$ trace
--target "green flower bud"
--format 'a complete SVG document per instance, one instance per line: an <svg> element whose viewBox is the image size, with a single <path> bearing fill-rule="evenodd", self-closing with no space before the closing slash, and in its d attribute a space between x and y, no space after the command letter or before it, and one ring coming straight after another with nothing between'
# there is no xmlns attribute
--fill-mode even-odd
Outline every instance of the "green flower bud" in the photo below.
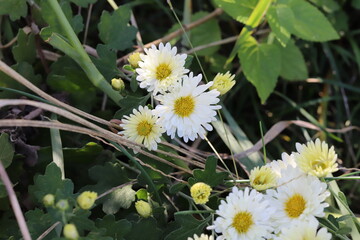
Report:
<svg viewBox="0 0 360 240"><path fill-rule="evenodd" d="M78 204L81 208L86 210L91 208L94 204L95 201L97 197L97 193L96 192L86 191L84 192L78 196L77 201Z"/></svg>
<svg viewBox="0 0 360 240"><path fill-rule="evenodd" d="M142 200L135 202L135 207L139 215L144 218L147 218L152 215L152 208L150 204L149 203Z"/></svg>
<svg viewBox="0 0 360 240"><path fill-rule="evenodd" d="M56 207L60 210L64 211L68 209L69 208L69 204L67 200L63 199L61 200L60 200L56 203Z"/></svg>
<svg viewBox="0 0 360 240"><path fill-rule="evenodd" d="M80 237L79 236L76 226L73 224L67 224L64 226L63 233L66 239L72 240L76 240Z"/></svg>
<svg viewBox="0 0 360 240"><path fill-rule="evenodd" d="M55 197L53 194L48 194L43 197L43 202L44 206L49 207L49 206L53 206L54 205Z"/></svg>
<svg viewBox="0 0 360 240"><path fill-rule="evenodd" d="M111 81L112 88L117 91L121 91L120 92L124 90L125 89L125 85L124 81L120 78L113 78Z"/></svg>

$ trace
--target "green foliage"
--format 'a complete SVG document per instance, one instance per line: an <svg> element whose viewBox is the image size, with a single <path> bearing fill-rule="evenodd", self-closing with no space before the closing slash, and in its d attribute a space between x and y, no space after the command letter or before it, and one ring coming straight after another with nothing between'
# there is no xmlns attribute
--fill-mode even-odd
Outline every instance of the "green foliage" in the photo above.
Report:
<svg viewBox="0 0 360 240"><path fill-rule="evenodd" d="M254 9L258 1L259 0L234 0L230 1L226 0L215 0L216 5L221 8L228 14L236 20L242 23L246 23L250 15Z"/></svg>
<svg viewBox="0 0 360 240"><path fill-rule="evenodd" d="M34 34L30 33L28 36L22 29L20 29L17 36L17 45L13 47L12 51L15 59L18 62L22 62L24 61L30 63L30 64L34 62L36 56L35 39Z"/></svg>
<svg viewBox="0 0 360 240"><path fill-rule="evenodd" d="M183 215L177 214L179 215L175 215L175 220L174 225L176 230L172 231L170 234L165 237L165 240L180 240L187 239L187 237L191 237L195 234L196 234L200 235L208 222L210 221L211 217L212 216L210 216L203 220L199 220L194 217L195 216L189 215Z"/></svg>
<svg viewBox="0 0 360 240"><path fill-rule="evenodd" d="M114 214L118 212L120 208L128 209L135 200L136 192L133 190L131 185L128 185L124 187L119 189L114 190L110 195L106 196L106 200L103 203L103 211L107 214Z"/></svg>
<svg viewBox="0 0 360 240"><path fill-rule="evenodd" d="M120 100L120 102L119 103L121 108L115 113L114 118L120 119L123 118L124 115L128 115L133 112L133 109L138 109L138 106L142 105L143 106L146 104L151 95L151 93L147 94L147 95L140 97L129 95Z"/></svg>
<svg viewBox="0 0 360 240"><path fill-rule="evenodd" d="M29 230L33 239L37 239L40 235L52 225L56 222L53 218L50 213L45 213L41 210L37 208L36 209L29 211L25 214L26 219L28 224ZM52 231L45 239L52 239L56 236L56 232Z"/></svg>
<svg viewBox="0 0 360 240"><path fill-rule="evenodd" d="M131 47L133 44L137 30L134 26L127 26L130 19L130 9L124 6L121 6L111 14L107 11L103 11L98 27L99 29L99 36L102 41L107 44L107 46L113 49L120 50L124 50Z"/></svg>
<svg viewBox="0 0 360 240"><path fill-rule="evenodd" d="M146 239L151 240L156 240L160 239L161 234L161 230L157 227L157 223L155 219L150 217L151 218L145 218L140 219L140 221L132 223L132 227L131 231L127 234L126 233L125 239L138 240L142 240L146 235Z"/></svg>
<svg viewBox="0 0 360 240"><path fill-rule="evenodd" d="M258 44L254 38L250 37L243 41L240 48L238 53L243 70L245 75L250 82L255 86L262 103L265 103L266 100L273 91L276 85L278 77L280 73L281 69L281 54L279 49L276 45L272 44L264 44L266 43Z"/></svg>
<svg viewBox="0 0 360 240"><path fill-rule="evenodd" d="M120 73L118 68L116 64L116 58L117 60L116 54L115 52L110 50L106 45L99 44L96 49L97 52L99 56L99 58L97 58L93 57L92 60L101 73L103 75L105 79L109 81Z"/></svg>
<svg viewBox="0 0 360 240"><path fill-rule="evenodd" d="M0 11L0 15L9 14L11 20L13 21L18 19L21 17L25 17L27 13L27 6L26 1L22 0L0 0L0 7L1 5Z"/></svg>
<svg viewBox="0 0 360 240"><path fill-rule="evenodd" d="M225 178L228 176L228 172L216 172L216 169L218 160L215 156L211 156L207 158L205 168L204 170L196 169L193 172L193 174L194 178L190 178L188 182L192 185L198 182L203 182L211 186L211 187L215 187L223 183Z"/></svg>
<svg viewBox="0 0 360 240"><path fill-rule="evenodd" d="M5 169L6 168L11 164L14 154L14 149L9 139L9 135L5 133L2 133L0 136L0 160Z"/></svg>
<svg viewBox="0 0 360 240"><path fill-rule="evenodd" d="M131 230L132 225L128 220L124 219L117 221L115 220L115 216L113 215L107 215L102 219L98 219L96 222L96 226L101 229L104 229L107 236L109 236L115 239L119 239L120 240L124 239L124 236L128 234Z"/></svg>

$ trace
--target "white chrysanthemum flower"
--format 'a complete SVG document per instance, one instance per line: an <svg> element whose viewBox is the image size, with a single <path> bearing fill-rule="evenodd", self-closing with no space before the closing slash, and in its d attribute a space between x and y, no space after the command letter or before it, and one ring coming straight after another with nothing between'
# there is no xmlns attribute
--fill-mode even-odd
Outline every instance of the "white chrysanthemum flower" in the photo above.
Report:
<svg viewBox="0 0 360 240"><path fill-rule="evenodd" d="M161 42L158 49L153 45L148 49L144 49L145 53L140 55L141 61L138 62L139 68L135 69L138 75L136 79L140 82L140 88L146 88L149 92L153 91L153 95L155 95L159 92L162 94L171 89L173 85L181 79L189 70L184 68L185 62L186 57L187 59L187 54L177 54L177 48L175 47L171 48L170 42L164 46Z"/></svg>
<svg viewBox="0 0 360 240"><path fill-rule="evenodd" d="M298 152L294 154L296 162L300 169L301 169L305 172L318 177L324 177L333 172L338 170L336 161L337 159L337 155L334 150L333 145L329 150L328 144L319 140L321 139L316 139L315 142L309 141L306 145L304 144L296 143L296 148Z"/></svg>
<svg viewBox="0 0 360 240"><path fill-rule="evenodd" d="M272 169L268 166L262 166L261 168L259 167L255 167L255 168L251 170L249 178L251 187L259 191L262 191L276 186L277 184L277 176Z"/></svg>
<svg viewBox="0 0 360 240"><path fill-rule="evenodd" d="M213 81L214 82L210 89L215 89L219 91L221 95L223 95L229 91L235 84L235 80L234 82L235 75L230 74L230 72L228 71L224 74L218 73L215 77Z"/></svg>
<svg viewBox="0 0 360 240"><path fill-rule="evenodd" d="M158 118L157 118L147 106L143 107L144 106L139 106L138 110L134 109L132 114L129 116L124 116L120 125L124 130L119 132L119 134L123 134L125 138L126 138L140 144L144 144L147 149L151 150L157 150L157 145L161 140L160 138L163 132L165 131L160 125L156 124Z"/></svg>
<svg viewBox="0 0 360 240"><path fill-rule="evenodd" d="M213 229L218 233L222 233L222 235L217 237L217 240L257 240L265 238L267 239L271 237L273 229L270 223L270 217L274 212L274 208L270 205L268 201L264 199L264 195L254 190L247 188L243 191L233 186L232 192L226 197L226 201L222 200L216 213L220 217L217 217L212 226L209 226L208 229Z"/></svg>
<svg viewBox="0 0 360 240"><path fill-rule="evenodd" d="M269 166L275 173L278 177L281 177L281 170L286 168L289 166L296 167L296 163L293 154L290 155L284 152L281 156L281 160L276 160L269 162L271 163L266 164L266 166Z"/></svg>
<svg viewBox="0 0 360 240"><path fill-rule="evenodd" d="M327 230L326 228L321 228L318 232L317 230L318 226L318 222L313 220L308 221L310 222L302 222L296 225L292 226L288 228L284 228L279 236L280 237L274 238L277 240L331 240L332 236Z"/></svg>
<svg viewBox="0 0 360 240"><path fill-rule="evenodd" d="M205 234L201 234L201 235L200 237L195 234L194 234L193 238L189 237L188 236L187 240L214 240L214 237L213 236L209 236Z"/></svg>
<svg viewBox="0 0 360 240"><path fill-rule="evenodd" d="M312 219L317 221L315 217L325 217L324 208L329 205L323 201L331 194L326 189L327 185L314 176L308 175L303 175L297 179L293 179L281 185L275 190L271 189L267 191L268 198L271 202L271 206L275 208L275 213L272 217L272 222L273 222L277 232L284 228L288 228L291 226L300 222L306 222ZM290 169L296 169L291 167Z"/></svg>
<svg viewBox="0 0 360 240"><path fill-rule="evenodd" d="M216 105L219 101L219 93L217 90L213 90L205 92L211 85L212 83L198 86L202 78L201 74L194 77L192 72L188 76L184 76L171 93L167 93L163 95L159 95L155 98L162 104L156 106L154 113L159 116L158 124L159 124L165 128L168 135L174 138L176 134L186 142L190 139L190 140L194 141L197 136L204 138L206 131L210 131L214 128L210 124L210 122L216 120L216 110L221 108L221 105Z"/></svg>

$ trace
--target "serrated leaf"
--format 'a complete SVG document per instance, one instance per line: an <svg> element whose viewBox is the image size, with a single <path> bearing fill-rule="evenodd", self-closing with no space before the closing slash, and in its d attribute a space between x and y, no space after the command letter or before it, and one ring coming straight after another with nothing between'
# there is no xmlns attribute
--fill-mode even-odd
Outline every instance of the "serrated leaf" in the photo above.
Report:
<svg viewBox="0 0 360 240"><path fill-rule="evenodd" d="M116 64L117 57L115 52L111 50L105 45L99 44L96 49L96 50L98 54L99 58L91 57L92 61L93 61L97 68L105 78L105 79L109 81L113 78L119 74L119 70Z"/></svg>
<svg viewBox="0 0 360 240"><path fill-rule="evenodd" d="M228 176L228 172L216 172L216 169L218 160L215 156L211 156L207 158L204 170L196 169L193 172L194 179L198 182L203 182L211 186L212 187L218 186L219 184L223 183L224 179Z"/></svg>
<svg viewBox="0 0 360 240"><path fill-rule="evenodd" d="M115 221L115 219L114 215L107 215L102 219L100 219L96 220L96 227L105 229L107 236L111 236L115 239L121 240L125 238L123 237L130 232L132 225L128 220L124 219L117 221Z"/></svg>
<svg viewBox="0 0 360 240"><path fill-rule="evenodd" d="M7 14L9 15L11 20L14 21L20 18L21 17L25 17L27 13L27 6L26 1L22 0L0 0L0 15L4 15Z"/></svg>
<svg viewBox="0 0 360 240"><path fill-rule="evenodd" d="M280 76L288 80L304 80L308 77L308 73L305 61L303 56L301 52L297 46L295 45L293 41L289 41L286 47L281 46L281 44L277 44L280 51L281 57L281 67Z"/></svg>
<svg viewBox="0 0 360 240"><path fill-rule="evenodd" d="M14 59L18 62L22 62L24 61L29 63L33 63L36 57L36 53L35 42L34 34L31 33L28 35L21 29L20 28L17 37L17 45L14 46L12 50L14 57Z"/></svg>
<svg viewBox="0 0 360 240"><path fill-rule="evenodd" d="M172 185L169 189L170 194L175 194L182 190L185 186L186 188L186 184L182 183L179 183Z"/></svg>
<svg viewBox="0 0 360 240"><path fill-rule="evenodd" d="M104 10L101 16L100 23L98 24L99 34L100 39L110 47L110 48L120 50L124 50L128 48L131 48L133 44L133 40L135 39L137 30L135 27L127 25L130 19L130 9L124 6L121 6L111 14Z"/></svg>
<svg viewBox="0 0 360 240"><path fill-rule="evenodd" d="M279 1L281 9L278 13L280 24L288 30L293 34L305 40L322 42L327 41L334 40L339 38L339 36L325 16L315 7L311 4L306 1L300 0L283 0Z"/></svg>
<svg viewBox="0 0 360 240"><path fill-rule="evenodd" d="M125 97L119 101L119 105L121 106L121 109L116 112L114 116L114 118L120 119L123 118L124 115L128 115L133 112L133 109L138 109L138 106L142 105L143 107L151 96L151 93L150 93L146 95L141 97L133 96L134 95L129 95Z"/></svg>
<svg viewBox="0 0 360 240"><path fill-rule="evenodd" d="M339 224L337 218L336 218L332 215L330 213L327 219L337 228L339 228Z"/></svg>
<svg viewBox="0 0 360 240"><path fill-rule="evenodd" d="M55 195L59 199L67 199L73 197L73 193L74 185L70 179L61 179L61 171L59 167L54 163L50 163L46 168L44 175L39 175L35 178L34 183L35 184L29 187L29 192L35 196L38 202L42 202L43 197L47 194L51 194Z"/></svg>
<svg viewBox="0 0 360 240"><path fill-rule="evenodd" d="M125 236L125 239L138 240L142 240L145 238L148 240L156 240L161 239L160 236L161 232L159 228L157 227L157 223L155 219L151 217L149 218L142 218L139 222L133 223L131 231Z"/></svg>
<svg viewBox="0 0 360 240"><path fill-rule="evenodd" d="M52 217L49 213L45 213L41 210L36 208L37 209L31 210L26 212L25 215L27 221L27 225L29 229L31 235L33 239L37 239L41 234L54 224L57 220ZM55 231L51 231L44 240L49 240L54 238L57 236Z"/></svg>
<svg viewBox="0 0 360 240"><path fill-rule="evenodd" d="M14 149L9 139L9 135L5 133L2 133L0 136L0 160L4 168L6 168L11 164L14 154Z"/></svg>
<svg viewBox="0 0 360 240"><path fill-rule="evenodd" d="M82 234L83 231L87 230L89 231L95 228L95 223L91 220L89 218L90 214L91 216L91 212L90 210L76 209L73 214L73 215L70 220L73 224L75 224L78 231Z"/></svg>
<svg viewBox="0 0 360 240"><path fill-rule="evenodd" d="M193 236L195 234L200 235L203 231L204 228L211 218L211 216L203 220L198 220L191 215L175 215L175 223L178 227L177 229L169 234L165 237L165 240L183 240Z"/></svg>
<svg viewBox="0 0 360 240"><path fill-rule="evenodd" d="M286 45L289 40L291 36L290 32L285 28L281 24L278 17L277 8L274 6L270 6L266 15L266 19L267 19L269 24L272 31L275 35L277 39L281 44L282 46L286 46Z"/></svg>
<svg viewBox="0 0 360 240"><path fill-rule="evenodd" d="M214 0L215 4L219 7L221 8L228 14L236 20L242 23L246 23L249 17L256 5L258 1L259 0Z"/></svg>
<svg viewBox="0 0 360 240"><path fill-rule="evenodd" d="M136 192L132 189L132 185L128 185L124 187L114 191L105 198L108 198L104 201L102 210L107 214L114 214L118 212L120 208L128 209L135 200Z"/></svg>
<svg viewBox="0 0 360 240"><path fill-rule="evenodd" d="M243 70L246 77L256 88L258 94L263 104L266 100L273 91L276 85L278 77L280 73L281 67L281 57L280 52L277 46L273 44L258 44L253 37L249 37L241 43L238 53Z"/></svg>

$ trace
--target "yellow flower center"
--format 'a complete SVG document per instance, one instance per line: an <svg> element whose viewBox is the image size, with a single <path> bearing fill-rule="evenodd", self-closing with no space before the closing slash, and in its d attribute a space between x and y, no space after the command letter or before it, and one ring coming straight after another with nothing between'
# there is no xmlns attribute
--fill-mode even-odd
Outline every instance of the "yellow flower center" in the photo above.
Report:
<svg viewBox="0 0 360 240"><path fill-rule="evenodd" d="M163 80L169 76L172 72L171 69L168 64L164 63L161 64L160 63L156 69L156 78L161 81L162 80Z"/></svg>
<svg viewBox="0 0 360 240"><path fill-rule="evenodd" d="M143 120L145 121L142 121L138 124L136 129L138 134L138 135L143 136L147 136L151 133L153 126L153 125L149 123L150 122Z"/></svg>
<svg viewBox="0 0 360 240"><path fill-rule="evenodd" d="M187 96L185 97L181 97L175 100L174 109L175 114L179 115L181 117L187 117L191 115L194 112L195 104L194 98L191 96Z"/></svg>
<svg viewBox="0 0 360 240"><path fill-rule="evenodd" d="M325 161L321 159L318 159L312 162L312 167L315 171L316 170L320 168L322 170L327 168L328 167Z"/></svg>
<svg viewBox="0 0 360 240"><path fill-rule="evenodd" d="M289 198L285 204L285 211L287 215L291 218L296 218L300 216L303 212L305 208L306 204L306 202L304 198L300 194L296 194Z"/></svg>
<svg viewBox="0 0 360 240"><path fill-rule="evenodd" d="M233 219L232 227L234 227L240 235L241 234L246 233L254 223L253 221L252 214L246 211L242 212L237 213Z"/></svg>

